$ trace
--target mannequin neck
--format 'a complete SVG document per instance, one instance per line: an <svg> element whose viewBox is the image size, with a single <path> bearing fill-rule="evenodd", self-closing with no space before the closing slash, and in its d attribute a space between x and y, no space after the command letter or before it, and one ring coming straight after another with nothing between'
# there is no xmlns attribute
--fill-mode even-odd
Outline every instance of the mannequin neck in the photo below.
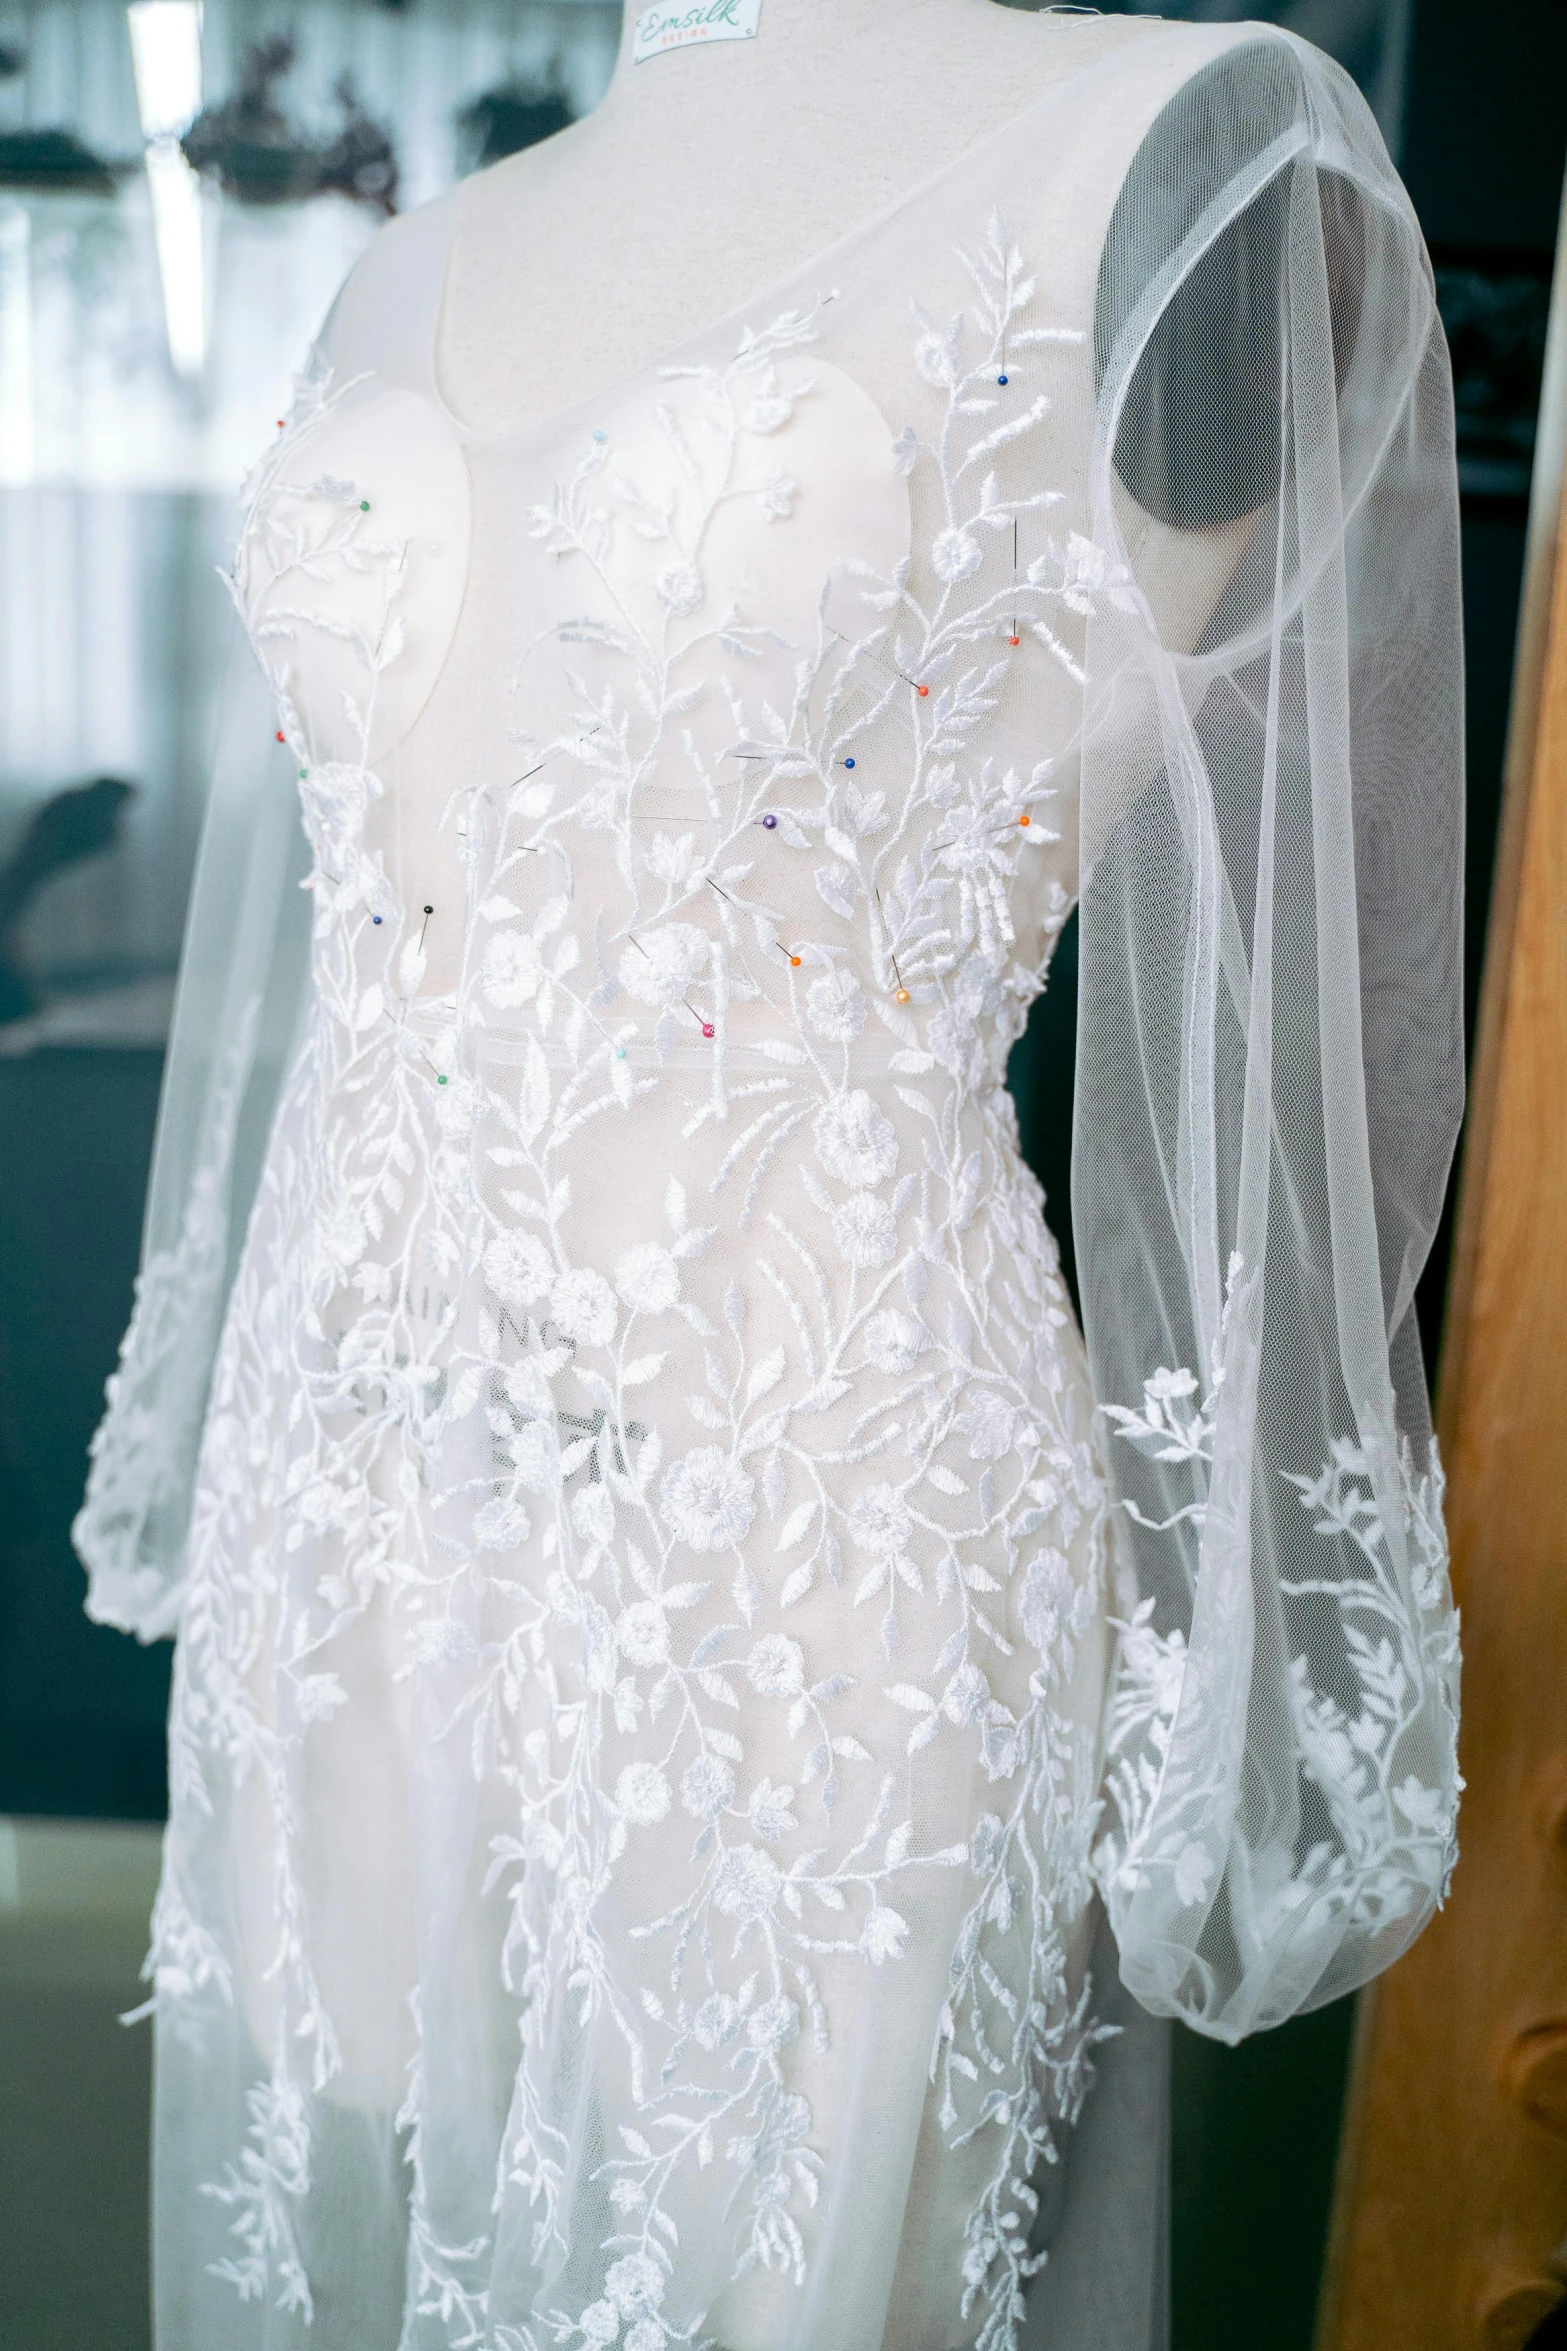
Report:
<svg viewBox="0 0 1567 2351"><path fill-rule="evenodd" d="M635 62L636 26L647 0L627 0L616 68L600 114L682 112L708 98L744 105L753 91L773 103L784 89L797 98L808 98L814 86L841 91L844 72L880 66L870 87L885 79L888 58L973 33L980 41L999 12L993 0L763 0L756 38L709 41ZM670 0L670 13L678 12L679 0Z"/></svg>

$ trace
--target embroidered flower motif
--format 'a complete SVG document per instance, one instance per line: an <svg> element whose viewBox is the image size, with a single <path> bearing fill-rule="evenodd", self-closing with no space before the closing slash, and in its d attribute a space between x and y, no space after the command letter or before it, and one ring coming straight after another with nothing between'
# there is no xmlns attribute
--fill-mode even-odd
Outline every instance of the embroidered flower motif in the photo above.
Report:
<svg viewBox="0 0 1567 2351"><path fill-rule="evenodd" d="M929 1050L940 1065L961 1082L970 1082L982 1062L982 1047L980 1035L973 1021L957 1010L941 1006L929 1019L926 1035Z"/></svg>
<svg viewBox="0 0 1567 2351"><path fill-rule="evenodd" d="M557 1277L550 1292L550 1316L562 1336L583 1346L599 1347L608 1346L614 1336L619 1313L613 1291L603 1277L589 1268L573 1268Z"/></svg>
<svg viewBox="0 0 1567 2351"><path fill-rule="evenodd" d="M926 383L936 388L946 390L954 384L954 360L950 339L944 337L927 321L922 320L922 330L915 343L913 356L916 369Z"/></svg>
<svg viewBox="0 0 1567 2351"><path fill-rule="evenodd" d="M334 863L347 861L351 845L357 840L371 801L380 796L380 784L368 771L346 763L331 762L311 766L301 781L301 801L310 820L310 829L331 849Z"/></svg>
<svg viewBox="0 0 1567 2351"><path fill-rule="evenodd" d="M719 1550L742 1541L754 1518L754 1480L722 1448L706 1445L669 1464L660 1486L660 1511L671 1534L697 1551Z"/></svg>
<svg viewBox="0 0 1567 2351"><path fill-rule="evenodd" d="M616 1625L616 1636L623 1654L632 1665L646 1667L660 1665L668 1659L670 1648L668 1623L664 1611L656 1601L644 1600L633 1603L623 1611Z"/></svg>
<svg viewBox="0 0 1567 2351"><path fill-rule="evenodd" d="M938 577L945 585L952 586L970 577L980 569L983 559L981 547L972 532L955 526L941 532L932 543L930 557L932 567Z"/></svg>
<svg viewBox="0 0 1567 2351"><path fill-rule="evenodd" d="M672 922L640 934L623 952L619 964L620 983L637 1001L667 1008L680 1003L693 983L705 972L710 951L709 939L691 924Z"/></svg>
<svg viewBox="0 0 1567 2351"><path fill-rule="evenodd" d="M675 563L662 568L655 581L655 590L660 600L676 618L690 617L700 606L705 596L705 585L700 572L693 564Z"/></svg>
<svg viewBox="0 0 1567 2351"><path fill-rule="evenodd" d="M847 1185L870 1188L892 1174L897 1162L898 1146L891 1123L865 1090L857 1089L831 1099L817 1115L812 1129L816 1153L825 1171Z"/></svg>
<svg viewBox="0 0 1567 2351"><path fill-rule="evenodd" d="M763 1779L753 1793L748 1808L748 1815L754 1832L768 1844L796 1831L800 1825L793 1812L795 1789L790 1785L775 1785L770 1779Z"/></svg>
<svg viewBox="0 0 1567 2351"><path fill-rule="evenodd" d="M486 1279L494 1292L506 1305L529 1305L541 1299L550 1289L557 1271L546 1247L534 1233L513 1229L498 1234L487 1245L483 1259Z"/></svg>
<svg viewBox="0 0 1567 2351"><path fill-rule="evenodd" d="M942 817L933 840L943 867L972 879L993 874L1003 881L1010 877L1015 837L998 822L995 806L979 797Z"/></svg>
<svg viewBox="0 0 1567 2351"><path fill-rule="evenodd" d="M726 1810L733 1800L735 1789L735 1773L730 1763L710 1754L703 1754L694 1759L686 1768L681 1780L681 1801L688 1813L700 1820L713 1819Z"/></svg>
<svg viewBox="0 0 1567 2351"><path fill-rule="evenodd" d="M328 1479L313 1480L298 1496L295 1506L303 1526L318 1534L339 1532L346 1536L352 1533L363 1520L367 1499L363 1494Z"/></svg>
<svg viewBox="0 0 1567 2351"><path fill-rule="evenodd" d="M960 1727L970 1727L984 1720L993 1698L984 1673L976 1664L968 1663L959 1668L948 1683L941 1700L941 1710L952 1723Z"/></svg>
<svg viewBox="0 0 1567 2351"><path fill-rule="evenodd" d="M848 1515L849 1532L857 1547L876 1557L889 1559L906 1553L912 1532L912 1516L903 1498L891 1484L881 1483L868 1488L857 1498Z"/></svg>
<svg viewBox="0 0 1567 2351"><path fill-rule="evenodd" d="M617 1778L614 1800L617 1810L634 1825L652 1825L667 1817L671 1803L671 1790L665 1774L650 1761L641 1760L625 1765Z"/></svg>
<svg viewBox="0 0 1567 2351"><path fill-rule="evenodd" d="M613 2263L606 2272L605 2283L607 2294L618 2310L628 2316L658 2309L664 2301L666 2288L665 2275L658 2262L648 2254L634 2252Z"/></svg>
<svg viewBox="0 0 1567 2351"><path fill-rule="evenodd" d="M752 1688L764 1696L793 1696L804 1688L804 1652L799 1643L783 1634L769 1634L754 1645L747 1660L746 1671Z"/></svg>
<svg viewBox="0 0 1567 2351"><path fill-rule="evenodd" d="M863 1032L866 1018L865 996L859 982L852 972L842 967L836 967L812 981L806 992L807 1017L816 1033L829 1043L849 1044Z"/></svg>
<svg viewBox="0 0 1567 2351"><path fill-rule="evenodd" d="M634 1245L621 1255L616 1265L615 1285L627 1307L634 1313L655 1314L665 1311L676 1303L680 1293L680 1277L678 1265L669 1250L656 1242Z"/></svg>
<svg viewBox="0 0 1567 2351"><path fill-rule="evenodd" d="M799 2034L800 2014L797 2004L786 1995L778 1995L760 2004L747 2019L747 2038L753 2048L773 2052L786 2045Z"/></svg>
<svg viewBox="0 0 1567 2351"><path fill-rule="evenodd" d="M759 1846L747 1843L725 1852L715 1879L713 1898L716 1908L728 1915L759 1918L769 1916L775 1908L783 1880L778 1864Z"/></svg>
<svg viewBox="0 0 1567 2351"><path fill-rule="evenodd" d="M738 2004L732 1996L720 1993L710 1995L697 2010L692 2020L692 2031L701 2046L710 2051L715 2050L734 2037L740 2026L740 2013Z"/></svg>
<svg viewBox="0 0 1567 2351"><path fill-rule="evenodd" d="M474 1654L475 1642L467 1626L446 1617L426 1617L414 1620L409 1629L408 1642L411 1655L416 1665L433 1666L449 1664Z"/></svg>
<svg viewBox="0 0 1567 2351"><path fill-rule="evenodd" d="M896 1221L890 1206L872 1191L853 1192L833 1210L832 1219L835 1242L843 1255L854 1266L871 1270L888 1264L896 1253L897 1241Z"/></svg>
<svg viewBox="0 0 1567 2351"><path fill-rule="evenodd" d="M481 1507L474 1520L474 1538L480 1550L501 1552L515 1548L527 1538L532 1528L528 1513L517 1503L509 1498L497 1496Z"/></svg>
<svg viewBox="0 0 1567 2351"><path fill-rule="evenodd" d="M745 429L756 434L770 434L789 422L794 412L794 400L778 392L775 371L770 368L766 374L763 387L749 403L743 412L741 421Z"/></svg>
<svg viewBox="0 0 1567 2351"><path fill-rule="evenodd" d="M911 1371L924 1343L919 1326L911 1317L894 1309L882 1309L868 1318L864 1331L865 1356L875 1369L889 1376L899 1376Z"/></svg>
<svg viewBox="0 0 1567 2351"><path fill-rule="evenodd" d="M773 467L767 473L757 494L762 513L768 521L787 520L792 512L792 503L798 492L798 482L781 467Z"/></svg>
<svg viewBox="0 0 1567 2351"><path fill-rule="evenodd" d="M498 1008L513 1009L533 1001L545 976L545 963L539 942L528 933L518 930L497 931L487 943L481 970L481 986L488 1003Z"/></svg>

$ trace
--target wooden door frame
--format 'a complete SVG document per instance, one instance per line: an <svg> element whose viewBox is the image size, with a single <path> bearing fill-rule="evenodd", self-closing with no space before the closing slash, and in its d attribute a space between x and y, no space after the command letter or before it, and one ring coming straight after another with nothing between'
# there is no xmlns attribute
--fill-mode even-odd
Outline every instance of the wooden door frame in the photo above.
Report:
<svg viewBox="0 0 1567 2351"><path fill-rule="evenodd" d="M1407 1956L1361 1999L1317 2333L1317 2351L1517 2351L1567 2295L1567 506L1567 201L1563 205L1537 441L1494 884L1438 1391L1438 1428L1448 1475L1448 1519L1464 1646L1460 1859L1449 1903Z"/></svg>

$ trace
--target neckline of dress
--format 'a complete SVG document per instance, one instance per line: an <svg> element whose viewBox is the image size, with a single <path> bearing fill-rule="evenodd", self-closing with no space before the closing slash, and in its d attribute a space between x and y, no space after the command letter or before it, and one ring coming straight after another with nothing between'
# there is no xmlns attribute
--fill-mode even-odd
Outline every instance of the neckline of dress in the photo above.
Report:
<svg viewBox="0 0 1567 2351"><path fill-rule="evenodd" d="M867 240L970 165L983 158L1044 109L1059 102L1066 93L1116 62L1130 44L1118 41L981 134L977 139L813 254L751 292L738 303L586 395L534 417L487 429L457 415L440 382L439 354L455 245L462 222L465 181L454 189L438 263L425 364L429 394L444 420L465 444L510 449L558 430L598 405L612 403L635 384L680 361L695 348L723 334L741 329L758 308L778 304L805 279L825 273L851 248ZM1152 17L1146 39L1154 40L1187 31L1187 26Z"/></svg>

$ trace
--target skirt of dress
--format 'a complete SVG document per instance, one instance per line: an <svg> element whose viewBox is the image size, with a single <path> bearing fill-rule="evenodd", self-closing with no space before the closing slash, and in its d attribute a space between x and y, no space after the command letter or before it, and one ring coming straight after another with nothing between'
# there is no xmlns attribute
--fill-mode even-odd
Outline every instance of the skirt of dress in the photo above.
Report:
<svg viewBox="0 0 1567 2351"><path fill-rule="evenodd" d="M531 2351L714 2345L725 2351L1008 2351L1039 2336L1044 2242L1073 2210L1052 2182L1095 2073L1091 1860L1109 1606L1104 1510L1081 1347L1003 1093L976 1092L935 1142L874 1087L751 1186L731 1178L736 1123L705 1116L705 1077L668 1072L636 1109L635 1150L587 1157L546 1224L527 1216L502 1166L475 1230L462 1099L429 1083L441 1040L436 1010L395 1036L346 1097L316 1040L286 1094L230 1309L204 1444L171 1731L171 1818L156 1926L158 2351ZM937 1148L967 1167L968 1218L920 1225L921 1158ZM1118 2145L1144 2144L1158 2064L1142 2044ZM1087 2351L1079 2317L1047 2338Z"/></svg>

